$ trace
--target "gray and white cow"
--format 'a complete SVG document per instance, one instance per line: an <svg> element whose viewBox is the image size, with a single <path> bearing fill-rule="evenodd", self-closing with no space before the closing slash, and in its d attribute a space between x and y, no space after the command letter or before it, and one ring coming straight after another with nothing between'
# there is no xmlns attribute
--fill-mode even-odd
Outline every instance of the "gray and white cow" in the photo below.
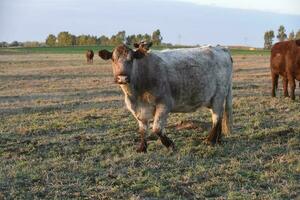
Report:
<svg viewBox="0 0 300 200"><path fill-rule="evenodd" d="M213 144L220 142L221 132L227 134L231 131L232 125L232 61L230 53L226 48L220 47L206 47L179 49L147 52L138 50L135 51L125 45L120 45L111 52L104 50L99 51L99 56L105 60L112 60L113 73L115 82L119 84L125 95L125 102L127 107L138 121L141 140L137 152L147 152L147 144L145 137L150 121L153 120L153 125L152 130L160 139L163 145L174 148L174 144L163 132L169 112L193 112L199 107L204 106L210 108L212 115L212 128L206 140L208 143Z"/></svg>

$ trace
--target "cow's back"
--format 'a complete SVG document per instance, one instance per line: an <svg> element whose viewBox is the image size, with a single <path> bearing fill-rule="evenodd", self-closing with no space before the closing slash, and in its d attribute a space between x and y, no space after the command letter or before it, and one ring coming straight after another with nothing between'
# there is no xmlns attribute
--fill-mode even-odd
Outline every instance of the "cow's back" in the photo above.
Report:
<svg viewBox="0 0 300 200"><path fill-rule="evenodd" d="M285 65L285 59L287 52L290 47L290 43L289 41L285 41L283 42L279 42L273 45L273 46L271 49L270 66L273 73L283 75L281 76L285 76L285 70L286 72Z"/></svg>
<svg viewBox="0 0 300 200"><path fill-rule="evenodd" d="M221 47L202 47L198 48L194 48L170 50L166 50L154 53L165 63L166 75L168 78L168 82L174 103L173 111L184 112L188 112L200 106L208 106L212 97L218 92L222 92L226 90L231 79L232 67L232 62L230 54L228 50Z"/></svg>
<svg viewBox="0 0 300 200"><path fill-rule="evenodd" d="M286 72L289 71L293 73L297 73L300 69L300 40L291 40L293 41L288 41L280 42L276 43L271 49L270 65L272 73L279 74L283 76L286 76ZM299 80L300 79L299 74L297 79Z"/></svg>
<svg viewBox="0 0 300 200"><path fill-rule="evenodd" d="M293 67L292 72L293 73L295 78L299 81L300 81L300 39L298 40L294 40L291 46L292 50L291 48L290 54L288 59L291 59L287 62L290 62L292 67Z"/></svg>

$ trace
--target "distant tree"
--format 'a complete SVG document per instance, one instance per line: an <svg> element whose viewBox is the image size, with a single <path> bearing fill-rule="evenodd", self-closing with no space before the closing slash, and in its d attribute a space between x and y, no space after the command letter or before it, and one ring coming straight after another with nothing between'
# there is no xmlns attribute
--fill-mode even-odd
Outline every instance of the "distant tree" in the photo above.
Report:
<svg viewBox="0 0 300 200"><path fill-rule="evenodd" d="M87 38L87 39L86 43L87 41L86 45L96 45L97 43L97 37L96 36L92 36L88 35Z"/></svg>
<svg viewBox="0 0 300 200"><path fill-rule="evenodd" d="M118 37L119 42L124 43L125 42L126 32L124 31L119 31L116 35L117 39Z"/></svg>
<svg viewBox="0 0 300 200"><path fill-rule="evenodd" d="M143 34L132 35L128 35L125 40L126 45L127 44L130 44L137 43L143 40L147 41L151 41L152 39L151 35L150 35L146 33L146 34L143 35ZM160 37L162 36L158 37L158 38L162 38ZM159 34L160 36L160 33Z"/></svg>
<svg viewBox="0 0 300 200"><path fill-rule="evenodd" d="M125 31L119 31L116 35L112 35L110 41L111 45L119 45L125 42L126 35Z"/></svg>
<svg viewBox="0 0 300 200"><path fill-rule="evenodd" d="M140 41L137 40L140 38L141 40L142 36L140 33L137 37L134 33L133 35L128 35L125 40L125 43L128 44L132 44Z"/></svg>
<svg viewBox="0 0 300 200"><path fill-rule="evenodd" d="M158 29L152 33L152 37L151 38L154 45L160 45L162 41L163 38L162 37L159 29Z"/></svg>
<svg viewBox="0 0 300 200"><path fill-rule="evenodd" d="M109 44L112 45L118 45L118 44L117 40L116 35L112 35L109 41Z"/></svg>
<svg viewBox="0 0 300 200"><path fill-rule="evenodd" d="M98 39L98 43L101 45L107 45L105 46L110 45L110 41L108 37L104 35L100 36Z"/></svg>
<svg viewBox="0 0 300 200"><path fill-rule="evenodd" d="M268 31L266 31L264 35L264 42L265 40L264 44L264 48L267 49L271 49L273 41L274 35L274 31L272 30Z"/></svg>
<svg viewBox="0 0 300 200"><path fill-rule="evenodd" d="M8 47L8 43L4 41L2 42L0 42L0 47Z"/></svg>
<svg viewBox="0 0 300 200"><path fill-rule="evenodd" d="M56 40L57 38L52 34L48 35L48 37L46 39L46 45L49 46L55 46L56 44Z"/></svg>
<svg viewBox="0 0 300 200"><path fill-rule="evenodd" d="M288 40L294 40L295 39L295 35L293 30L289 35Z"/></svg>
<svg viewBox="0 0 300 200"><path fill-rule="evenodd" d="M51 34L47 36L45 44L48 46L54 46L56 45L61 46L80 45L78 46L87 45L111 45L116 46L124 43L128 44L132 44L136 42L140 42L142 40L150 41L152 40L153 41L155 45L160 45L162 41L162 37L159 29L152 33L152 35L147 34L128 35L126 38L126 32L124 31L120 31L110 37L110 38L104 35L103 35L98 38L96 36L90 35L85 35L83 34L78 36L70 34L69 32L65 31L60 32L57 36Z"/></svg>
<svg viewBox="0 0 300 200"><path fill-rule="evenodd" d="M57 37L58 45L61 46L68 46L73 45L74 41L74 39L70 33L66 31L62 31L64 32L60 32Z"/></svg>
<svg viewBox="0 0 300 200"><path fill-rule="evenodd" d="M137 34L135 38L135 42L139 42L143 40L143 38L144 38L142 34Z"/></svg>
<svg viewBox="0 0 300 200"><path fill-rule="evenodd" d="M278 30L277 39L281 42L285 40L286 38L287 40L287 36L285 32L286 32L285 27L282 25L281 25Z"/></svg>
<svg viewBox="0 0 300 200"><path fill-rule="evenodd" d="M76 40L76 36L74 35L70 35L71 39L71 44L74 45L72 46L77 45Z"/></svg>
<svg viewBox="0 0 300 200"><path fill-rule="evenodd" d="M296 34L295 39L300 39L300 29L299 29Z"/></svg>
<svg viewBox="0 0 300 200"><path fill-rule="evenodd" d="M77 45L81 45L80 46L88 44L87 43L87 36L85 35L81 35L77 37L76 40Z"/></svg>
<svg viewBox="0 0 300 200"><path fill-rule="evenodd" d="M37 41L27 41L23 43L23 46L26 47L39 47L40 45L41 44Z"/></svg>
<svg viewBox="0 0 300 200"><path fill-rule="evenodd" d="M15 47L22 46L22 43L21 43L17 41L14 41L10 43L9 46L11 47Z"/></svg>
<svg viewBox="0 0 300 200"><path fill-rule="evenodd" d="M126 37L125 40L125 44L128 45L132 44L132 39L130 35Z"/></svg>
<svg viewBox="0 0 300 200"><path fill-rule="evenodd" d="M147 41L151 41L151 36L150 35L146 33L143 37L143 40Z"/></svg>

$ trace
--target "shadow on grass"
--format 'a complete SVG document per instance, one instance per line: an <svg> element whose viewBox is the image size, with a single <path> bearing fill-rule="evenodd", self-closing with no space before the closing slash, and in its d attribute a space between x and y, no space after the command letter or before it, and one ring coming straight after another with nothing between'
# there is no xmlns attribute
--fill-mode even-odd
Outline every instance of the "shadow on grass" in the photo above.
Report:
<svg viewBox="0 0 300 200"><path fill-rule="evenodd" d="M101 102L83 102L79 101L75 102L60 104L45 106L37 106L18 108L14 108L2 109L1 111L1 115L2 117L7 116L5 117L10 116L18 114L29 114L42 113L46 113L59 111L63 111L82 110L95 108L99 109L114 108L118 108L123 106L125 101L121 100L105 100Z"/></svg>

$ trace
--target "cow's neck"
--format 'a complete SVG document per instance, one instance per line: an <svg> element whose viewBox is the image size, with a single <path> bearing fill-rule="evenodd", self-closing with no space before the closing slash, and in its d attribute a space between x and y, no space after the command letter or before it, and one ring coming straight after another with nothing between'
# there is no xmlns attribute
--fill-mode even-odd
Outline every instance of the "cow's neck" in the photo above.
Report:
<svg viewBox="0 0 300 200"><path fill-rule="evenodd" d="M149 93L149 90L152 90L152 87L155 87L157 83L152 81L155 80L151 76L152 71L151 73L151 69L149 69L149 64L147 58L142 59L134 62L133 70L132 70L130 83L125 85L120 85L125 95L127 95L131 100L137 99L137 98L145 93Z"/></svg>
<svg viewBox="0 0 300 200"><path fill-rule="evenodd" d="M132 85L130 84L122 84L124 85L120 85L120 86L122 90L125 95L131 98L134 98L135 95L133 89L132 90Z"/></svg>

